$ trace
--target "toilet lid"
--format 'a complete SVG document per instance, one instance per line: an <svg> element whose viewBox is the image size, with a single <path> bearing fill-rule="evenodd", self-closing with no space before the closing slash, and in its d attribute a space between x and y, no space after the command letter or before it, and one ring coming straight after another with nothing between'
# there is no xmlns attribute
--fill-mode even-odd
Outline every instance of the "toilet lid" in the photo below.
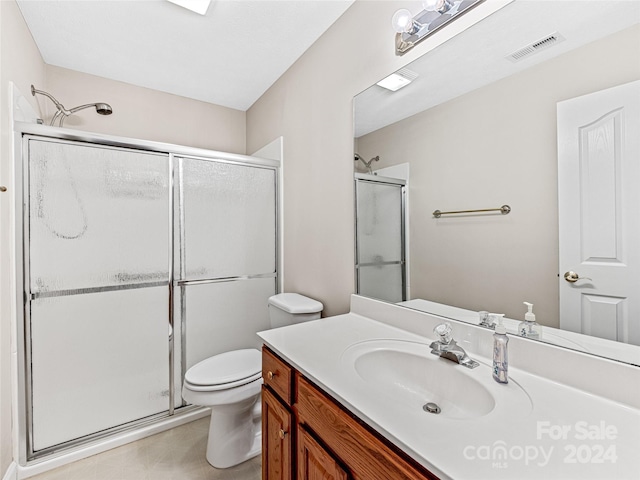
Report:
<svg viewBox="0 0 640 480"><path fill-rule="evenodd" d="M255 349L243 349L222 353L206 359L189 368L185 375L185 380L192 385L208 386L225 384L235 382L254 376L262 371L261 352Z"/></svg>

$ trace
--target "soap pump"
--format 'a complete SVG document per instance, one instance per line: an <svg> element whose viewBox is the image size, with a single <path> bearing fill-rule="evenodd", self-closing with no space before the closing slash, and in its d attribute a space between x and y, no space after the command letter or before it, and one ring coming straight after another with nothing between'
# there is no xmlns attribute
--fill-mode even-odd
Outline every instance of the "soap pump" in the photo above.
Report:
<svg viewBox="0 0 640 480"><path fill-rule="evenodd" d="M505 384L508 383L508 354L507 345L509 340L506 334L506 329L503 323L503 314L496 314L497 322L494 335L493 362L493 377L496 382Z"/></svg>
<svg viewBox="0 0 640 480"><path fill-rule="evenodd" d="M518 334L521 336L534 339L540 339L542 334L541 327L536 321L536 317L532 310L534 305L528 302L522 302L529 308L525 316L525 320L519 324L518 329Z"/></svg>

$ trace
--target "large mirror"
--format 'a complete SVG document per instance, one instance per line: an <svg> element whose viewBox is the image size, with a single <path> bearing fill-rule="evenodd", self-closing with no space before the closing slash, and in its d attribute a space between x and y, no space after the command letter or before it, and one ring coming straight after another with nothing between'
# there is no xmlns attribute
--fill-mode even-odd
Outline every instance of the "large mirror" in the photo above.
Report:
<svg viewBox="0 0 640 480"><path fill-rule="evenodd" d="M394 92L374 84L355 98L355 148L356 182L382 182L400 179L407 185L401 201L407 212L400 233L397 219L392 224L405 250L402 260L368 253L379 262L374 279L363 284L388 281L363 294L456 319L479 323L478 310L506 314L508 330L516 335L527 310L523 302L532 302L537 322L543 326L540 340L640 366L640 194L640 124L640 69L640 1L517 0L417 59L399 73L414 81ZM370 194L355 204L370 205L373 211L356 212L357 223L368 217L367 230L360 237L388 230L384 214L375 206L387 204L386 196ZM511 212L498 211L434 215L435 209L443 212L498 208L508 204ZM623 273L619 288L612 288L608 275ZM384 298L390 292L401 292L400 297ZM404 268L388 268L400 262Z"/></svg>

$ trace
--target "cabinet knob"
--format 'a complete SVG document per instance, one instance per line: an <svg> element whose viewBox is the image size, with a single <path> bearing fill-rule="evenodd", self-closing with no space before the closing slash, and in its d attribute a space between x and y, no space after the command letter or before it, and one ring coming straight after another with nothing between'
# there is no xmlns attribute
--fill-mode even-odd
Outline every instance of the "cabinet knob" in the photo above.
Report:
<svg viewBox="0 0 640 480"><path fill-rule="evenodd" d="M267 379L269 380L273 380L273 378L277 376L277 373L275 373L271 371L270 370L267 374Z"/></svg>
<svg viewBox="0 0 640 480"><path fill-rule="evenodd" d="M284 440L288 432L282 429L280 429L279 432L279 438L282 440Z"/></svg>
<svg viewBox="0 0 640 480"><path fill-rule="evenodd" d="M4 186L0 186L0 192L6 192L7 190L8 189Z"/></svg>

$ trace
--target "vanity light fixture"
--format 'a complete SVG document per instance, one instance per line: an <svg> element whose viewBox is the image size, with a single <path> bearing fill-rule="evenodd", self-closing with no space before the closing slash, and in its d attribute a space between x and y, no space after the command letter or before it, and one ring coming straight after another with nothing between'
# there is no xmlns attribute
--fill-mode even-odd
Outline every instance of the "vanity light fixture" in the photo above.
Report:
<svg viewBox="0 0 640 480"><path fill-rule="evenodd" d="M211 3L211 0L166 0L201 15L205 15Z"/></svg>
<svg viewBox="0 0 640 480"><path fill-rule="evenodd" d="M406 9L401 9L395 12L392 18L392 25L396 33L396 55L403 55L428 36L447 24L476 5L486 0L423 0L422 3L423 10L414 16Z"/></svg>
<svg viewBox="0 0 640 480"><path fill-rule="evenodd" d="M410 83L418 77L418 74L410 70L404 68L395 72L378 82L377 81L377 85L381 87L389 90L394 92L404 87Z"/></svg>

